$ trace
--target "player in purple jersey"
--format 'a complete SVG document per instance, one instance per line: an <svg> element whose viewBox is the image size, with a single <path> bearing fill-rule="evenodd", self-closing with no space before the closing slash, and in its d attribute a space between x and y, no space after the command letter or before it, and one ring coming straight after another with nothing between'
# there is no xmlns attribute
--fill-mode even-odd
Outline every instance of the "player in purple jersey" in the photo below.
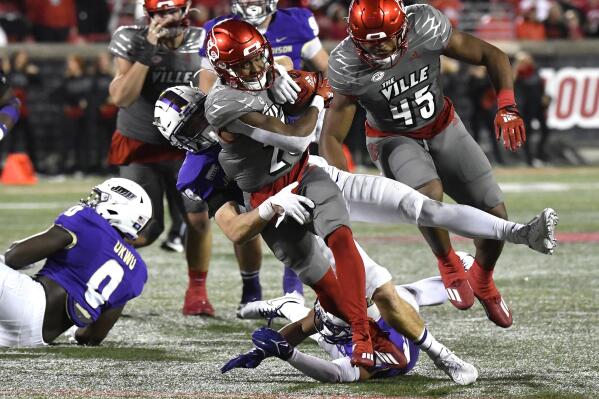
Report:
<svg viewBox="0 0 599 399"><path fill-rule="evenodd" d="M179 171L177 182L177 189L184 194L188 203L203 203L207 205L207 217L212 218L217 209L227 201L233 200L243 204L243 197L234 180L227 179L217 160L221 149L213 129L208 123L204 115L204 105L206 97L199 89L187 86L175 86L164 91L156 102L154 113L154 123L163 136L174 146L187 151L185 159ZM253 240L233 245L243 282L240 306L262 298L262 291L258 275L261 264L262 256L260 239L257 237Z"/></svg>
<svg viewBox="0 0 599 399"><path fill-rule="evenodd" d="M153 124L154 104L161 92L171 86L191 83L200 66L199 48L205 37L204 29L190 26L187 16L191 0L144 0L144 8L149 19L149 25L123 26L114 33L109 48L115 59L117 73L110 85L109 91L116 104L120 107L117 118L117 129L113 135L109 158L111 164L118 165L120 175L135 181L142 185L152 199L155 213L153 220L135 242L136 247L151 245L164 230L164 215L163 198L166 194L173 223L163 247L179 250L178 235L185 234L185 250L189 279L182 310L184 315L214 315L214 310L208 299L206 283L211 246L207 208L203 202L193 202L183 198L176 188L177 174L185 156L184 152L169 145ZM184 226L183 219L187 221L187 232L183 234Z"/></svg>
<svg viewBox="0 0 599 399"><path fill-rule="evenodd" d="M20 116L20 103L18 99L12 91L7 81L7 77L0 68L0 141L3 139L17 122Z"/></svg>
<svg viewBox="0 0 599 399"><path fill-rule="evenodd" d="M267 328L261 328L254 331L252 338L255 348L228 361L221 369L223 373L235 368L255 368L267 357L275 356L281 358L306 375L322 382L349 382L362 381L372 378L386 378L405 374L411 371L419 358L420 349L424 350L434 362L436 366L461 385L471 384L477 379L478 373L475 367L463 361L443 345L435 341L434 348L416 344L393 328L381 317L389 314L389 309L379 308L373 301L369 301L368 314L389 337L391 341L405 356L405 365L399 368L391 368L378 362L374 367L352 367L349 361L352 351L352 346L349 340L351 332L346 322L323 310L318 301L312 310L288 298L282 297L256 304L263 308L262 316L270 320L275 317L284 317L292 321L278 332ZM432 277L412 283L393 287L393 292L406 302L413 311L418 312L420 307L438 305L447 302L448 298L440 277ZM314 340L333 360L329 361L302 352L295 347L308 337ZM367 266L367 279L378 285L382 283L380 277L382 266ZM464 266L468 268L472 265L473 259L471 255L457 251Z"/></svg>
<svg viewBox="0 0 599 399"><path fill-rule="evenodd" d="M87 199L70 208L57 217L52 227L45 231L15 243L5 252L5 264L0 261L0 346L17 347L46 345L74 325L78 327L74 335L78 343L88 345L98 345L106 336L119 317L126 303L141 294L147 278L146 265L129 241L137 238L139 233L152 217L152 205L149 197L142 187L132 181L121 178L112 178L94 187ZM22 269L42 259L46 259L43 268L32 278L13 269Z"/></svg>
<svg viewBox="0 0 599 399"><path fill-rule="evenodd" d="M336 94L325 119L320 147L329 162L342 169L347 169L341 146L347 134L358 102L367 112L366 132L368 148L372 159L384 175L408 185L433 199L442 200L444 192L460 203L476 207L506 220L507 214L500 189L493 176L491 165L480 148L467 131L454 110L451 101L443 95L440 74L440 56L444 55L473 64L486 66L498 96L498 109L495 122L497 139L503 136L505 147L515 151L525 139L524 126L514 100L512 73L508 57L497 48L479 39L453 29L447 17L431 6L420 4L404 7L400 0L354 0L350 5L348 37L332 52L329 64L329 77ZM493 282L493 269L503 247L503 240L476 239L476 263L467 275L460 266L446 231L429 227L420 229L438 260L438 265L452 304L460 309L471 308L475 296L481 302L490 320L503 328L512 325L512 314Z"/></svg>

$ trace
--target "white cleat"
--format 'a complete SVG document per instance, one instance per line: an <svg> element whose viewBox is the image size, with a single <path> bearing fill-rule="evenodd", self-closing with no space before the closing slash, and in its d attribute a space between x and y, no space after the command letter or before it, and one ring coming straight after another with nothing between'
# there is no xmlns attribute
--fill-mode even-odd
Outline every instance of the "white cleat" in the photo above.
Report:
<svg viewBox="0 0 599 399"><path fill-rule="evenodd" d="M287 304L292 304L299 305L303 307L304 303L304 297L294 292L284 295L284 296L272 299L250 302L246 304L240 304L240 305L237 311L237 317L243 319L263 319L261 318L272 319L276 317L286 318L282 311L282 307Z"/></svg>
<svg viewBox="0 0 599 399"><path fill-rule="evenodd" d="M468 385L474 383L478 376L478 370L472 365L462 360L445 347L436 358L432 359L436 367L443 371L456 383L460 385Z"/></svg>
<svg viewBox="0 0 599 399"><path fill-rule="evenodd" d="M557 244L557 240L555 238L555 229L558 223L559 219L557 212L550 208L546 208L526 225L528 227L526 240L530 248L542 253L552 255Z"/></svg>

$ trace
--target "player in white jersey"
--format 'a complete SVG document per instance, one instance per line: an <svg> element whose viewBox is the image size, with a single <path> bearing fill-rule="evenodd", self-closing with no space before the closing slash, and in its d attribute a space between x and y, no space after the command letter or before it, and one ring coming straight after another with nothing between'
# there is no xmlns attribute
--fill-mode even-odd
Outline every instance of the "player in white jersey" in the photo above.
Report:
<svg viewBox="0 0 599 399"><path fill-rule="evenodd" d="M321 153L335 166L346 169L341 147L358 103L367 111L366 131L368 148L372 159L384 175L404 183L434 199L442 200L444 191L459 203L474 206L506 220L507 214L500 189L493 176L491 166L481 149L466 130L454 110L451 101L443 95L440 73L440 56L445 55L468 63L486 66L498 95L498 112L495 120L497 139L503 134L505 147L515 151L525 139L524 126L514 102L513 79L508 57L497 48L472 36L452 29L447 17L431 6L420 4L404 7L401 0L354 0L350 6L348 31L349 37L342 41L331 54L329 65L329 78L336 94L326 118L320 142ZM449 298L458 309L468 309L477 297L491 320L502 328L512 325L512 314L493 282L492 273L504 242L490 239L476 240L476 262L467 275L460 266L446 231L440 229L420 228L438 261L439 269L448 292L457 293Z"/></svg>

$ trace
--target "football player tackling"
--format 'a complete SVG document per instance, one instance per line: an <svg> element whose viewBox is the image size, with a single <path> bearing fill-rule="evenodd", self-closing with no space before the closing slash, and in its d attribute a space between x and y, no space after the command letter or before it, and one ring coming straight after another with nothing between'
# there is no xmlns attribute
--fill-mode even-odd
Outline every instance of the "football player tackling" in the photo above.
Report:
<svg viewBox="0 0 599 399"><path fill-rule="evenodd" d="M74 325L78 327L75 333L75 340L80 344L97 345L104 339L121 314L126 302L140 295L147 279L146 265L128 240L134 240L152 216L152 205L149 197L142 187L132 181L121 178L111 178L93 188L87 199L63 212L48 230L14 243L6 252L4 263L0 261L0 347L29 347L46 345ZM12 269L20 269L46 258L41 270L33 278Z"/></svg>
<svg viewBox="0 0 599 399"><path fill-rule="evenodd" d="M320 141L321 152L330 163L342 169L347 169L341 146L347 134L358 102L367 112L366 132L369 154L383 175L406 184L433 199L442 201L444 191L458 203L470 205L507 220L507 213L500 189L493 176L491 166L483 152L467 131L456 113L450 100L443 96L440 73L440 56L444 55L472 64L485 66L498 95L498 109L495 121L497 139L502 135L505 147L516 151L525 139L524 126L514 100L512 73L508 57L496 47L467 34L453 30L447 17L433 7L420 4L404 7L400 0L355 0L350 4L348 37L335 48L329 60L329 78L336 95L326 116ZM471 308L475 296L481 302L490 320L502 328L512 325L512 314L493 282L492 273L505 242L494 239L476 239L475 263L466 275L452 247L447 232L439 228L421 227L420 229L438 260L439 270L452 304L461 309Z"/></svg>
<svg viewBox="0 0 599 399"><path fill-rule="evenodd" d="M262 327L254 331L252 338L255 348L230 360L220 369L223 373L235 368L253 368L258 366L263 359L274 356L286 361L304 374L319 381L344 383L366 380L372 378L383 378L406 374L412 370L418 360L421 347L391 326L381 315L387 314L387 310L378 308L375 302L369 302L368 313L387 334L392 342L405 356L405 363L398 368L390 368L381 363L371 368L350 366L348 359L352 349L348 342L349 326L341 320L323 310L317 302L311 310L289 297L282 297L250 304L260 308L263 318L284 317L292 321L278 332L271 329ZM394 286L395 293L410 306L413 311L418 312L420 307L438 305L447 302L448 298L440 277L432 277L409 284ZM461 385L471 384L477 380L478 373L475 367L461 360L443 345L435 341L433 346L422 348L432 359L437 367L450 376L453 381ZM309 337L313 339L334 360L330 361L301 352L296 346ZM382 266L377 266L366 265L367 281L375 282ZM457 251L466 269L472 265L473 259L471 255ZM387 282L376 288L375 292L390 283Z"/></svg>

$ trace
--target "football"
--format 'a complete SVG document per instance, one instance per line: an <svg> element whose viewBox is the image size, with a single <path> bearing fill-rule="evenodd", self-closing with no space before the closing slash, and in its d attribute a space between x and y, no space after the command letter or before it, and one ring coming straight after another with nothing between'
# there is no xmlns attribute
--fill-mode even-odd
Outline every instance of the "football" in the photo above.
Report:
<svg viewBox="0 0 599 399"><path fill-rule="evenodd" d="M283 106L284 114L290 116L296 116L305 111L310 104L316 92L320 76L318 72L310 72L299 70L291 70L287 72L291 78L296 82L301 89L294 104L286 103Z"/></svg>

